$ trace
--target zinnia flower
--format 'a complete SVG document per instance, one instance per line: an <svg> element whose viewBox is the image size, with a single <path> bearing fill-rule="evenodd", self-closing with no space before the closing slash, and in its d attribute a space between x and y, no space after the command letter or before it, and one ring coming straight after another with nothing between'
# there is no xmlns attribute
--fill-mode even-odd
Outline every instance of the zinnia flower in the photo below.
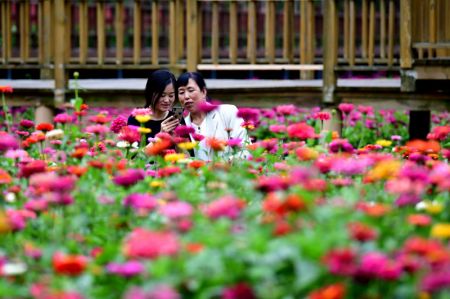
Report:
<svg viewBox="0 0 450 299"><path fill-rule="evenodd" d="M53 268L56 273L66 275L73 276L77 276L81 274L85 270L87 263L87 257L80 255L68 255L58 252L53 255L52 262Z"/></svg>
<svg viewBox="0 0 450 299"><path fill-rule="evenodd" d="M122 264L118 263L109 263L106 267L107 272L117 275L125 277L130 277L135 276L141 274L145 269L141 262L135 261L128 261Z"/></svg>
<svg viewBox="0 0 450 299"><path fill-rule="evenodd" d="M297 138L303 140L311 138L317 138L318 136L315 132L314 128L305 123L298 123L287 126L287 130L288 136L291 138Z"/></svg>
<svg viewBox="0 0 450 299"><path fill-rule="evenodd" d="M113 182L117 185L122 185L120 186L128 187L137 183L145 178L145 172L141 169L128 169L123 171L122 171L117 175L113 178Z"/></svg>
<svg viewBox="0 0 450 299"><path fill-rule="evenodd" d="M129 258L135 258L154 259L160 257L158 256L172 255L176 254L180 249L180 245L177 236L171 232L152 231L141 228L136 228L132 233L127 236L124 243L124 254Z"/></svg>
<svg viewBox="0 0 450 299"><path fill-rule="evenodd" d="M50 131L54 129L54 126L52 124L48 123L41 123L36 126L36 130L42 131L45 132Z"/></svg>
<svg viewBox="0 0 450 299"><path fill-rule="evenodd" d="M18 142L15 137L4 132L0 132L0 152L3 152L12 149L17 149L19 146Z"/></svg>
<svg viewBox="0 0 450 299"><path fill-rule="evenodd" d="M235 219L239 217L240 211L244 206L244 202L231 196L225 196L212 202L207 205L204 209L204 213L210 218L215 219L222 217L230 218L231 219Z"/></svg>
<svg viewBox="0 0 450 299"><path fill-rule="evenodd" d="M118 134L121 130L121 129L127 125L127 123L126 119L122 116L117 116L119 117L115 118L111 124L110 129L112 132Z"/></svg>

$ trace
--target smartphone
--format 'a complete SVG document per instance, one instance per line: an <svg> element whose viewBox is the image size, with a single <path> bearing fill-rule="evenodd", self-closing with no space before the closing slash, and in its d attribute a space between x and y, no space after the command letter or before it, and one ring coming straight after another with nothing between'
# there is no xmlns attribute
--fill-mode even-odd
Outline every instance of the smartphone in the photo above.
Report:
<svg viewBox="0 0 450 299"><path fill-rule="evenodd" d="M172 113L174 114L173 116L178 119L180 120L182 118L183 114L183 110L184 110L183 108L178 106L174 106L172 109Z"/></svg>

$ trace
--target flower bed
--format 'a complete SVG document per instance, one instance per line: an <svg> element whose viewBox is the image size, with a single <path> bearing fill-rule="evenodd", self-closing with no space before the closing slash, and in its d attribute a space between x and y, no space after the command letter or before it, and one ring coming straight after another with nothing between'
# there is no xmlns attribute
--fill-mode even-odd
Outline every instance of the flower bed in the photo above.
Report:
<svg viewBox="0 0 450 299"><path fill-rule="evenodd" d="M193 145L180 137L174 140L164 135L148 148L139 147L141 136L124 127L124 120L106 112L87 114L89 108L80 104L56 116L53 124L37 124L25 119L8 124L9 133L0 132L0 189L1 193L0 226L0 294L7 298L342 298L443 298L450 293L450 218L449 115L444 113L433 115L435 126L427 141L406 142L406 114L391 111L375 112L369 107L340 106L345 115L343 136L321 130L322 122L330 116L318 110L304 110L289 106L279 106L272 109L239 109L254 140L253 144L243 144L235 140L227 144L235 149L245 145L253 156L248 160L219 158L207 163L183 155ZM180 144L176 153L170 150L172 142Z"/></svg>

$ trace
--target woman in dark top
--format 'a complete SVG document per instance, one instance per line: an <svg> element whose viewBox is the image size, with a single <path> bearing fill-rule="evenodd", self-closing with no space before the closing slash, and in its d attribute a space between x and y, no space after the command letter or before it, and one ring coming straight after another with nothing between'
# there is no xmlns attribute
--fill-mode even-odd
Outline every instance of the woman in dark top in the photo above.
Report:
<svg viewBox="0 0 450 299"><path fill-rule="evenodd" d="M145 127L152 131L145 136L148 144L148 138L153 138L160 132L164 132L171 133L179 124L179 120L173 114L172 109L174 104L178 97L175 91L175 86L176 80L174 75L170 72L166 70L157 70L150 75L146 84L145 93L146 103L145 108L151 108L153 113L150 120L144 123ZM129 115L127 125L140 126L140 124L133 115Z"/></svg>

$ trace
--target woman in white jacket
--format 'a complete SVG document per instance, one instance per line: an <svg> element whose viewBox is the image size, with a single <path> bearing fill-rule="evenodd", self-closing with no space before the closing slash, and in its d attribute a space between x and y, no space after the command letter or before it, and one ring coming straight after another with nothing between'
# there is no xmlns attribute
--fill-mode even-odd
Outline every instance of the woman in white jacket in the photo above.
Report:
<svg viewBox="0 0 450 299"><path fill-rule="evenodd" d="M235 157L247 158L249 154L244 148L249 142L246 130L242 126L244 119L237 117L238 108L233 105L223 104L216 107L207 106L207 90L205 82L201 74L197 72L187 72L179 76L176 84L179 100L181 104L189 114L184 118L186 125L195 128L195 133L205 137L198 145L194 151L196 157L201 160L212 160L215 154L219 156L231 159ZM223 150L218 150L217 145L223 145ZM230 146L235 146L241 140L240 144L233 150ZM193 135L190 139L194 140Z"/></svg>

